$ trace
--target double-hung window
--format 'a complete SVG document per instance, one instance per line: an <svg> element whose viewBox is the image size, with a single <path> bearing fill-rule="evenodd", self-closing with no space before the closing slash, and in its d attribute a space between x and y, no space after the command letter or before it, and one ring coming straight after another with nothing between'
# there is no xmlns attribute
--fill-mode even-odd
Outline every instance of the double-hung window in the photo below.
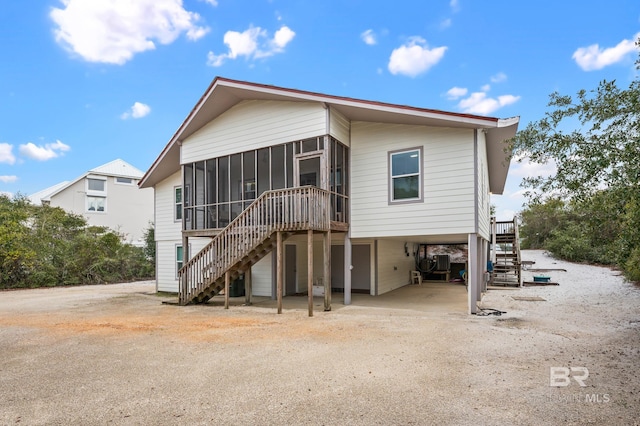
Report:
<svg viewBox="0 0 640 426"><path fill-rule="evenodd" d="M423 199L423 185L422 148L414 148L406 150L389 152L389 203L414 202L421 202Z"/></svg>

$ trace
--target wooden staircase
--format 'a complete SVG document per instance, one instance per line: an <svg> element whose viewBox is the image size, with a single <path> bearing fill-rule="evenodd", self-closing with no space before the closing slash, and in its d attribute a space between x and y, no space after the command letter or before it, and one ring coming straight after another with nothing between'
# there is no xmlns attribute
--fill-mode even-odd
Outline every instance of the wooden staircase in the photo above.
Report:
<svg viewBox="0 0 640 426"><path fill-rule="evenodd" d="M492 220L492 253L493 271L491 274L491 285L498 286L507 286L520 287L522 283L521 255L520 250L518 228L516 218L512 221L498 221Z"/></svg>
<svg viewBox="0 0 640 426"><path fill-rule="evenodd" d="M195 303L204 303L225 288L226 274L229 280L236 279L276 247L277 233L282 233L283 240L297 232L312 230L317 231L330 231L330 197L327 191L311 186L307 186L265 192L218 234L199 252L186 262L179 272L179 304L184 305Z"/></svg>

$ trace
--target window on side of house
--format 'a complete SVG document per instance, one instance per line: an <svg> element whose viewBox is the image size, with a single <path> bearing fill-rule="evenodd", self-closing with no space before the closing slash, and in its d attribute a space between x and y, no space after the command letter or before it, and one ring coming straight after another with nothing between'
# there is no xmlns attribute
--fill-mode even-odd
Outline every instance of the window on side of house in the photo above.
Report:
<svg viewBox="0 0 640 426"><path fill-rule="evenodd" d="M178 277L178 272L183 266L183 249L182 245L176 245L175 249L176 269L176 274L175 272L176 280Z"/></svg>
<svg viewBox="0 0 640 426"><path fill-rule="evenodd" d="M182 198L182 188L180 187L175 187L174 190L174 202L175 206L174 213L174 221L180 221L182 218L183 203Z"/></svg>
<svg viewBox="0 0 640 426"><path fill-rule="evenodd" d="M134 184L134 180L132 178L120 177L115 177L115 183L125 185L132 185Z"/></svg>
<svg viewBox="0 0 640 426"><path fill-rule="evenodd" d="M97 192L105 192L106 180L102 179L87 178L87 189L88 191Z"/></svg>
<svg viewBox="0 0 640 426"><path fill-rule="evenodd" d="M389 155L389 203L414 202L421 202L423 199L422 177L423 173L422 166L422 148L412 148L412 149L390 152Z"/></svg>
<svg viewBox="0 0 640 426"><path fill-rule="evenodd" d="M102 213L106 212L107 181L107 178L102 176L88 176L85 181L86 196L85 197L85 212L95 213L97 212Z"/></svg>
<svg viewBox="0 0 640 426"><path fill-rule="evenodd" d="M86 212L99 212L103 213L106 212L106 197L88 196L86 198Z"/></svg>

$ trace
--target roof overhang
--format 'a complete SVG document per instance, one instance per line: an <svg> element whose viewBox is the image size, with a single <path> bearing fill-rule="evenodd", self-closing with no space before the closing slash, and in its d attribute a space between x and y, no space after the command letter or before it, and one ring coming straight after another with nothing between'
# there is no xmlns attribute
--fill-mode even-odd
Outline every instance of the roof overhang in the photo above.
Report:
<svg viewBox="0 0 640 426"><path fill-rule="evenodd" d="M496 127L486 129L486 141L489 177L489 185L491 193L499 195L503 193L510 164L512 153L510 141L516 134L519 122L519 116L507 119L499 119Z"/></svg>
<svg viewBox="0 0 640 426"><path fill-rule="evenodd" d="M502 120L496 118L428 109L342 97L235 80L217 77L211 84L146 173L139 183L140 187L151 187L180 170L180 143L205 125L237 104L245 100L262 100L300 102L319 102L339 112L352 121L360 121L441 127L480 129L489 129L492 141L510 131L491 132L500 128ZM497 161L490 161L489 170ZM500 187L499 182L494 185L496 190ZM518 120L516 117L515 124L516 129Z"/></svg>

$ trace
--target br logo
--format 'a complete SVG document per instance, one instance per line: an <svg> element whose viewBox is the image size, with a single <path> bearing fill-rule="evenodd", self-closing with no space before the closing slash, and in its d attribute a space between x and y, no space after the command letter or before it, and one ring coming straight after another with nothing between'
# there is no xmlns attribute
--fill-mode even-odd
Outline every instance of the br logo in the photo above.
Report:
<svg viewBox="0 0 640 426"><path fill-rule="evenodd" d="M585 367L550 367L550 387L564 387L569 386L572 377L581 387L586 387L585 381L589 375L589 370Z"/></svg>

